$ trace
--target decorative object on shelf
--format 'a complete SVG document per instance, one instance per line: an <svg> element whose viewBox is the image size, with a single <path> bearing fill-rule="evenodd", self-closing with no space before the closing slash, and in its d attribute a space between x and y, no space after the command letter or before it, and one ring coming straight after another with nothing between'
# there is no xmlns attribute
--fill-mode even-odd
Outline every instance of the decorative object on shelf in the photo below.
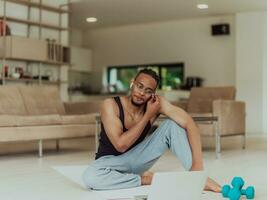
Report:
<svg viewBox="0 0 267 200"><path fill-rule="evenodd" d="M69 62L69 47L65 47L60 44L57 43L55 39L46 38L47 46L47 60L52 62L67 63Z"/></svg>
<svg viewBox="0 0 267 200"><path fill-rule="evenodd" d="M8 65L5 65L4 68L4 77L8 77L9 75L9 69Z"/></svg>
<svg viewBox="0 0 267 200"><path fill-rule="evenodd" d="M41 78L41 80L49 80L49 76L47 75L42 75ZM34 76L32 78L37 80L37 78L38 80L40 76L38 75Z"/></svg>
<svg viewBox="0 0 267 200"><path fill-rule="evenodd" d="M200 77L190 76L186 78L185 86L184 84L181 88L182 89L189 90L193 87L201 87L204 80L204 79Z"/></svg>
<svg viewBox="0 0 267 200"><path fill-rule="evenodd" d="M1 20L0 21L0 36L3 36L6 35L4 36L11 35L11 31L9 27L5 21Z"/></svg>
<svg viewBox="0 0 267 200"><path fill-rule="evenodd" d="M20 78L27 79L32 79L32 74L31 73L26 71L27 72L24 72L22 77Z"/></svg>
<svg viewBox="0 0 267 200"><path fill-rule="evenodd" d="M20 67L12 67L11 69L10 76L11 78L18 79L22 77L23 77L23 69Z"/></svg>
<svg viewBox="0 0 267 200"><path fill-rule="evenodd" d="M24 71L22 67L15 67L15 73L19 74L19 78L22 78L24 74Z"/></svg>
<svg viewBox="0 0 267 200"><path fill-rule="evenodd" d="M56 40L54 39L52 39L51 42L51 61L56 61L55 50L56 52L56 45L55 44Z"/></svg>
<svg viewBox="0 0 267 200"><path fill-rule="evenodd" d="M12 78L19 79L20 78L20 74L17 72L13 72L11 75Z"/></svg>
<svg viewBox="0 0 267 200"><path fill-rule="evenodd" d="M47 59L50 60L52 56L51 53L51 48L50 50L51 46L51 40L48 38L46 38L47 46Z"/></svg>
<svg viewBox="0 0 267 200"><path fill-rule="evenodd" d="M62 53L61 58L63 63L70 63L70 48L65 46L62 46L62 50L61 55Z"/></svg>

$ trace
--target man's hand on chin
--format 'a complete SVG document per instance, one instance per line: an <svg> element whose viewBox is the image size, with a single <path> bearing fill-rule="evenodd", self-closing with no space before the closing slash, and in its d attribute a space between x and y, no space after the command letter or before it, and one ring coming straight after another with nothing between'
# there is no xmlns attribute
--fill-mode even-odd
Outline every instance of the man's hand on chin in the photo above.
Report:
<svg viewBox="0 0 267 200"><path fill-rule="evenodd" d="M217 192L215 193L220 193L221 191L221 186L216 182L210 178L208 176L204 190L208 191Z"/></svg>

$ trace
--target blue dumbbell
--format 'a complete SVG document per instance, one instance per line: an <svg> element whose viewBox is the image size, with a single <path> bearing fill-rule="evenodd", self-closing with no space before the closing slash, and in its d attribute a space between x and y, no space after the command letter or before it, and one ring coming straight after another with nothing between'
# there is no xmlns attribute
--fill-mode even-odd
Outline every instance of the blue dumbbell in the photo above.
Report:
<svg viewBox="0 0 267 200"><path fill-rule="evenodd" d="M254 187L250 186L245 190L241 188L244 186L244 180L240 177L234 177L231 183L231 185L234 187L232 188L228 185L224 185L222 189L222 193L223 197L229 198L231 200L239 200L242 195L245 195L247 199L253 199L255 195L255 192Z"/></svg>

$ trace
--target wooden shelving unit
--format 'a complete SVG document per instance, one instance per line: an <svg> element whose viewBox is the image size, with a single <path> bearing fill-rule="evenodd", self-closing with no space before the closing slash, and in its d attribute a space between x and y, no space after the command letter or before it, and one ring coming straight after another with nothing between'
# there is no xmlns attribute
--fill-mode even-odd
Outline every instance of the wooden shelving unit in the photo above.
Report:
<svg viewBox="0 0 267 200"><path fill-rule="evenodd" d="M69 31L71 30L67 27L62 26L62 14L68 14L71 12L68 10L69 0L68 0L66 4L57 7L43 4L41 0L38 2L33 2L30 0L1 0L3 3L3 14L0 18L4 23L8 22L12 22L27 25L27 37L29 42L33 42L31 40L30 27L34 26L38 28L38 37L39 41L45 42L47 47L48 48L44 51L44 45L42 45L42 53L45 52L46 56L40 56L42 59L32 56L32 58L28 52L27 57L23 57L23 55L18 56L12 51L11 51L13 43L9 44L9 49L7 47L7 38L11 36L1 35L4 41L2 42L4 55L0 55L0 59L2 59L2 78L1 76L0 81L3 85L9 82L21 82L25 83L46 84L52 84L59 85L63 83L67 83L67 81L60 81L60 66L69 66L69 59L64 59L69 56L69 51L67 46L62 44L62 31ZM18 79L10 77L5 77L4 67L7 61L21 61L26 63L26 68L27 70L30 63L38 63L38 75L39 79L20 78ZM27 7L27 19L12 16L8 16L6 11L7 7L7 3L17 4L22 5ZM57 73L57 81L43 80L41 78L41 69L43 68L43 64L54 66L58 68ZM50 29L58 32L58 42L54 42L52 47L54 48L53 52L52 60L49 52L51 49L51 41L46 41L46 39L42 39L42 33L43 29ZM52 12L58 14L59 18L58 25L50 24L43 22L43 11ZM31 20L31 8L35 8L38 9L39 15L39 20L35 21ZM27 48L31 48L30 46L24 45L25 51L27 51ZM8 56L6 52L8 50L11 55L11 57ZM18 46L13 46L14 51ZM12 38L8 40L13 40L13 36L10 37ZM67 9L63 9L63 7L67 7ZM35 42L38 43L38 41ZM35 50L38 51L38 49Z"/></svg>

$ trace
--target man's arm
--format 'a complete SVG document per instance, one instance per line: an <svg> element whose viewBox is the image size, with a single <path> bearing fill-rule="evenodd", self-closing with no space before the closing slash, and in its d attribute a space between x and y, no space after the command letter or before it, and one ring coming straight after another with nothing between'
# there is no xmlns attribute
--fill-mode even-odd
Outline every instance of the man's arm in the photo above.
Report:
<svg viewBox="0 0 267 200"><path fill-rule="evenodd" d="M192 156L193 162L191 170L202 170L203 168L202 152L201 145L200 133L198 128L190 115L182 109L178 107L173 105L164 98L163 97L159 97L160 101L160 108L159 112L167 116L178 124L186 130L191 148L192 150Z"/></svg>
<svg viewBox="0 0 267 200"><path fill-rule="evenodd" d="M113 99L107 99L102 103L100 114L101 112L101 119L105 130L108 137L113 145L116 149L118 151L122 153L126 151L129 147L133 145L139 137L143 131L146 125L154 115L154 113L158 112L159 106L159 102L155 102L153 103L156 110L156 111L149 109L150 111L145 113L141 120L132 127L127 131L123 133L123 129L122 124L119 118L119 113L118 107L117 105Z"/></svg>

